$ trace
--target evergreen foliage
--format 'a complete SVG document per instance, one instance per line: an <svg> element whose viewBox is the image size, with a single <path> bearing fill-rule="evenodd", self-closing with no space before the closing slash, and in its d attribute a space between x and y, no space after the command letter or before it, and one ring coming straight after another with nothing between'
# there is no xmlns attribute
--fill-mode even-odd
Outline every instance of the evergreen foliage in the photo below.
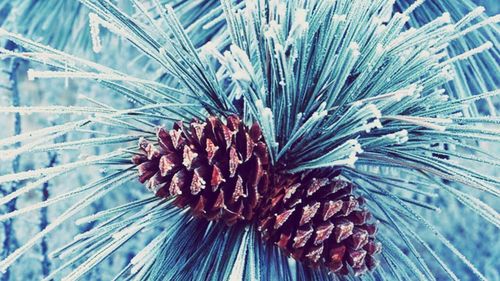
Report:
<svg viewBox="0 0 500 281"><path fill-rule="evenodd" d="M0 0L0 56L3 60L0 91L0 124L14 133L0 133L0 221L3 225L0 265L3 280L14 280L28 271L17 265L32 253L39 253L40 271L32 279L197 280L291 280L498 280L498 242L500 181L498 177L500 120L496 115L499 106L498 15L490 16L470 1L303 0L211 1L131 1L91 0L70 1ZM129 160L137 153L139 140L155 140L158 126L171 127L174 121L203 120L210 115L223 119L235 114L249 127L255 122L261 127L273 169L290 176L311 171L336 171L341 179L357 185L356 196L364 196L366 206L379 222L378 241L382 242L381 265L361 277L332 275L326 268L310 268L285 256L280 249L262 239L255 223L234 225L194 218L188 210L175 207L173 198L158 198L138 183L138 167ZM492 254L462 253L463 245L453 235L465 237L474 223L491 241ZM41 222L25 223L34 233L17 241L21 220L39 210ZM40 99L27 101L35 85L48 94ZM40 192L41 200L33 199L35 191ZM465 228L460 232L447 227Z"/></svg>

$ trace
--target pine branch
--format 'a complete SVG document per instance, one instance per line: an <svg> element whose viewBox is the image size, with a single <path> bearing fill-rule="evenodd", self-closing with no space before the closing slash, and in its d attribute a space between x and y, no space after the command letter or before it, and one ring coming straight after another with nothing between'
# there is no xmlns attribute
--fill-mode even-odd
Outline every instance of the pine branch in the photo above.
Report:
<svg viewBox="0 0 500 281"><path fill-rule="evenodd" d="M0 58L35 62L27 74L29 80L59 79L96 82L110 95L79 96L83 105L69 106L56 104L0 107L0 113L14 114L16 134L0 140L0 161L14 160L12 173L0 175L0 184L11 185L24 181L16 190L3 193L0 204L11 208L0 216L2 222L42 208L42 230L0 262L0 269L6 271L41 239L45 280L60 278L75 280L85 278L128 243L145 233L151 235L145 246L117 274L115 280L225 280L240 279L263 280L358 280L358 273L366 280L439 280L442 274L455 281L462 273L449 263L455 259L478 280L486 280L487 272L465 255L424 213L439 214L454 199L495 228L500 225L499 213L487 202L498 199L500 180L482 167L495 168L500 162L493 149L500 140L494 102L498 96L496 69L498 16L489 17L466 0L455 5L449 1L397 1L395 13L392 1L263 1L180 1L164 6L163 0L131 1L131 6L108 0L82 0L78 3L52 3L58 12L68 8L74 16L63 28L74 26L82 19L80 9L89 9L90 35L70 37L68 31L61 31L53 40L64 45L78 39L92 45L92 60L67 53L25 36L36 34L28 27L46 19L38 15L15 33L11 22L0 30L0 37L21 48L0 48ZM50 254L65 261L49 273L46 236L89 206L97 211L78 220L81 232L66 245ZM106 169L97 179L49 197L47 191L53 180L74 174L83 179L84 167ZM62 117L55 124L36 130L20 132L20 115ZM50 166L27 171L19 169L18 158L48 153L54 156ZM40 187L44 195L43 201L16 209L15 200ZM54 222L46 221L46 208L68 200L75 200ZM129 200L139 193L139 199L108 208L100 199L113 191ZM134 58L126 63L109 61L108 55L120 51ZM381 249L375 238L384 244L379 267L374 257ZM47 8L42 2L24 1L45 12ZM486 106L492 116L479 116ZM114 99L122 98L127 106L120 106ZM128 184L137 179L146 186ZM55 153L67 155L56 162ZM91 155L72 157L89 150ZM118 37L127 41L112 44ZM52 27L54 17L46 22Z"/></svg>
<svg viewBox="0 0 500 281"><path fill-rule="evenodd" d="M13 221L11 220L3 222L4 228L4 239L2 248L3 248L1 256L4 257L8 256L12 250L12 246L16 246L18 244L13 227ZM15 107L20 105L20 99L17 81L17 73L20 63L17 59L10 62L9 72L10 74L8 78L11 83L10 87L12 104ZM21 114L14 114L14 135L18 135L21 134ZM18 156L11 161L11 168L14 173L17 173L20 169L20 157ZM10 183L10 190L5 190L1 188L3 197L17 189L17 183ZM13 200L6 205L7 212L12 212L16 210L16 200ZM10 276L10 272L7 272L1 277L5 280L9 280Z"/></svg>
<svg viewBox="0 0 500 281"><path fill-rule="evenodd" d="M48 255L48 250L49 246L45 237L41 240L42 268L42 272L43 276L47 276L50 272L51 262ZM41 217L39 227L41 231L47 227L49 223L48 215L46 207L41 210ZM42 201L46 201L50 198L49 188L50 184L47 182L43 184L42 191ZM49 153L49 162L46 167L53 167L57 162L57 154Z"/></svg>

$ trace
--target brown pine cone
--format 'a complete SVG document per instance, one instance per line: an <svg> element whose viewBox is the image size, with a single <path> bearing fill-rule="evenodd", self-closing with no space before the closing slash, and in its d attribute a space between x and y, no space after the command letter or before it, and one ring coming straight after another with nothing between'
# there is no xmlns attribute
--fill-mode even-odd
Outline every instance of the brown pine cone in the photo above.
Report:
<svg viewBox="0 0 500 281"><path fill-rule="evenodd" d="M258 228L264 240L274 243L286 253L302 263L311 267L325 266L332 272L343 275L349 274L348 266L352 268L356 275L364 274L367 270L372 270L379 264L375 255L381 251L381 243L375 242L374 237L377 230L376 224L367 223L371 218L371 214L364 206L364 198L352 195L353 184L337 178L321 177L316 177L306 173L301 175L283 175L277 176L274 188L271 192L268 203L266 203L258 223Z"/></svg>
<svg viewBox="0 0 500 281"><path fill-rule="evenodd" d="M228 116L226 125L216 117L211 116L204 122L193 120L187 128L180 122L176 122L172 130L167 131L163 128L157 129L157 139L153 142L141 139L139 145L140 153L134 156L132 162L138 165L140 183L143 183L158 196L168 198L175 195L174 204L180 207L189 206L193 214L198 217L203 217L209 220L223 220L226 224L231 225L242 220L249 221L253 219L256 210L267 196L269 179L269 160L267 148L264 142L260 128L256 123L248 129L237 116Z"/></svg>

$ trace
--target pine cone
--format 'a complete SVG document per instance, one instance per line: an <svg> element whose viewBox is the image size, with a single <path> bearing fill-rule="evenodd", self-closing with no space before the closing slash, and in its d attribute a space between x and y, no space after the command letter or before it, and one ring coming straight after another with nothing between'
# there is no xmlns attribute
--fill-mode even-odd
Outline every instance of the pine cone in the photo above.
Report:
<svg viewBox="0 0 500 281"><path fill-rule="evenodd" d="M374 269L378 264L378 260L373 256L381 251L381 244L373 240L377 229L376 224L367 223L371 218L371 214L364 206L364 198L353 196L352 191L354 187L351 183L333 177L314 177L310 174L277 176L275 187L270 194L269 201L263 209L258 224L258 228L264 240L274 243L286 253L302 263L311 267L325 266L331 271L344 276L349 273L348 265L352 268L355 274L359 275Z"/></svg>
<svg viewBox="0 0 500 281"><path fill-rule="evenodd" d="M138 166L140 183L143 183L159 197L168 198L175 195L174 204L180 207L189 206L193 214L198 217L203 217L209 220L223 220L226 224L231 225L242 220L248 221L253 219L256 210L268 193L269 171L269 159L267 149L262 136L260 128L256 123L248 129L239 118L235 116L227 117L227 125L217 118L212 116L207 118L206 122L192 121L187 129L181 122L175 123L173 129L167 132L164 128L157 129L157 140L153 143L144 139L139 140L140 153L134 156L132 160Z"/></svg>

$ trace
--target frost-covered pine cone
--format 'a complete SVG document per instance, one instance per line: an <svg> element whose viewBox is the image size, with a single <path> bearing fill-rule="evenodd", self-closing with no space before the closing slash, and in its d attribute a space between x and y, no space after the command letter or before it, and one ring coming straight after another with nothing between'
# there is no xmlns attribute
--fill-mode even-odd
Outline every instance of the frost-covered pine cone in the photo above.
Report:
<svg viewBox="0 0 500 281"><path fill-rule="evenodd" d="M373 270L379 262L376 256L381 250L381 244L374 239L377 229L376 222L370 223L371 213L364 206L364 198L355 196L352 192L354 188L353 184L335 177L315 177L312 172L299 175L279 175L272 190L267 203L263 208L258 227L264 239L274 243L286 253L312 267L325 266L331 271L345 276L349 273L348 264L357 275L363 274L368 270Z"/></svg>
<svg viewBox="0 0 500 281"><path fill-rule="evenodd" d="M241 220L252 221L256 210L261 204L268 192L269 172L269 156L259 127L256 123L248 129L237 116L229 116L226 123L216 117L210 116L203 122L195 120L185 127L181 122L176 122L171 130L157 128L157 138L153 143L141 138L139 146L142 153L133 156L133 162L138 165L139 175L139 180L143 183L159 197L175 197L174 204L180 207L189 206L195 216L207 218L209 220L224 220L229 226Z"/></svg>
<svg viewBox="0 0 500 281"><path fill-rule="evenodd" d="M364 199L353 195L354 184L332 177L314 177L312 172L307 172L296 175L270 174L268 153L259 126L255 123L248 129L237 116L229 116L226 123L212 115L203 122L194 119L187 127L180 122L174 123L173 129L157 128L157 138L153 143L142 138L139 143L139 153L133 156L132 162L138 166L139 181L159 197L174 198L173 204L181 208L189 206L193 215L210 220L223 220L228 226L240 221L256 222L264 240L274 243L286 253L312 267L325 266L333 272L344 275L348 274L348 263L357 275L365 273L368 269L373 270L379 261L373 256L381 251L380 243L375 242L376 225L368 223L372 215L364 206ZM253 221L256 213L258 218Z"/></svg>

